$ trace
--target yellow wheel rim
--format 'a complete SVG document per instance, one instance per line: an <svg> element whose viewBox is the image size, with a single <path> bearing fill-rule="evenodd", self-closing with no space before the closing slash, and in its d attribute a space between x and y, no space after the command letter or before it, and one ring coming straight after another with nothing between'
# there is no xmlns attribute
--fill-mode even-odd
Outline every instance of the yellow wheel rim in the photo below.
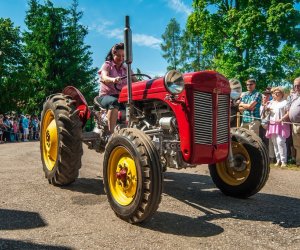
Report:
<svg viewBox="0 0 300 250"><path fill-rule="evenodd" d="M49 171L52 171L55 165L57 159L58 145L58 140L57 127L53 111L48 109L43 117L41 135L42 152L44 161L46 166Z"/></svg>
<svg viewBox="0 0 300 250"><path fill-rule="evenodd" d="M231 146L232 144L232 149L234 160L234 167L230 167L228 160L216 164L216 169L219 176L225 183L232 186L236 186L242 184L248 177L250 173L251 167L251 162L250 157L247 151L244 146L240 143L232 141Z"/></svg>
<svg viewBox="0 0 300 250"><path fill-rule="evenodd" d="M138 180L136 166L133 158L130 154L127 149L121 146L118 146L111 152L108 163L108 176L107 176L109 184L109 188L112 195L115 201L121 205L125 206L130 204L133 200L136 194L137 190Z"/></svg>

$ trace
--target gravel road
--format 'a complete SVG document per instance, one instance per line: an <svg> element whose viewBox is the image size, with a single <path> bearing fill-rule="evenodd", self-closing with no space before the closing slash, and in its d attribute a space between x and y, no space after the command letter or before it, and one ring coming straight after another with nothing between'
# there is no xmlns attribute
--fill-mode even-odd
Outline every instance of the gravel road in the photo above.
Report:
<svg viewBox="0 0 300 250"><path fill-rule="evenodd" d="M224 196L213 184L206 165L184 170L172 170L165 173L164 186L162 201L158 210L149 222L138 225L131 225L117 218L110 207L103 189L102 178L102 155L84 148L84 153L80 175L77 181L68 187L60 188L49 185L43 174L40 157L38 142L0 144L0 249L223 249L300 249L300 171L281 169L271 169L269 180L261 192L246 200L240 200Z"/></svg>

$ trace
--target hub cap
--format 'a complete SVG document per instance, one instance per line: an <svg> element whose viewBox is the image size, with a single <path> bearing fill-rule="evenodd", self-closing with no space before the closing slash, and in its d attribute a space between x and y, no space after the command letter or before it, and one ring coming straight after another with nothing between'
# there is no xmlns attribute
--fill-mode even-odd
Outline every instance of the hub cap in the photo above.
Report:
<svg viewBox="0 0 300 250"><path fill-rule="evenodd" d="M231 145L232 147L233 156L234 160L234 165L232 168L229 164L228 160L225 161L220 163L217 163L216 166L218 174L223 181L229 185L234 186L236 186L242 184L248 177L250 173L251 167L251 162L250 157L247 151L244 146L240 143L232 141Z"/></svg>
<svg viewBox="0 0 300 250"><path fill-rule="evenodd" d="M41 137L42 140L43 158L46 166L49 171L52 171L55 165L57 159L58 143L57 127L53 111L48 109L43 118L42 134Z"/></svg>
<svg viewBox="0 0 300 250"><path fill-rule="evenodd" d="M136 194L137 188L137 173L136 166L134 160L126 148L119 146L114 149L110 155L108 165L109 168L108 173L108 179L110 191L115 201L124 206L129 205L133 200Z"/></svg>

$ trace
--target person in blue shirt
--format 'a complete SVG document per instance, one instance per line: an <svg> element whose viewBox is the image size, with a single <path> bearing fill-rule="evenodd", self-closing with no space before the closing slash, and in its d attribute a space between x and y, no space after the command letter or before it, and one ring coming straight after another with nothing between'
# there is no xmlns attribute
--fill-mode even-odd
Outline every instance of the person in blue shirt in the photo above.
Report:
<svg viewBox="0 0 300 250"><path fill-rule="evenodd" d="M31 125L33 134L33 138L31 139L35 140L38 140L38 127L39 123L38 119L36 115L33 115L31 121Z"/></svg>
<svg viewBox="0 0 300 250"><path fill-rule="evenodd" d="M22 122L23 134L24 142L28 141L29 129L29 121L28 116L30 115L27 115L22 117Z"/></svg>
<svg viewBox="0 0 300 250"><path fill-rule="evenodd" d="M241 127L247 128L248 130L252 131L257 135L259 136L260 118L260 108L262 100L262 95L256 89L256 82L254 79L250 79L246 81L247 92L242 96L239 106L239 110L243 115L243 117Z"/></svg>

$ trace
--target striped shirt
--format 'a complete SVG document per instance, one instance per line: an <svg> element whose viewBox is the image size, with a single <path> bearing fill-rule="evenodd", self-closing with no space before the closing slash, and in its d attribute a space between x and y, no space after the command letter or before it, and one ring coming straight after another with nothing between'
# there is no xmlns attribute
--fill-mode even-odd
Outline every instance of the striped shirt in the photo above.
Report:
<svg viewBox="0 0 300 250"><path fill-rule="evenodd" d="M127 71L127 67L124 63L119 69L117 66L113 61L105 61L98 73L100 76L100 81L101 85L100 87L99 96L110 95L114 95L119 94L119 91L115 88L115 84L113 83L105 83L101 81L101 72L104 70L108 72L109 73L108 76L111 77L121 77L126 76ZM127 81L125 78L118 83L117 84L118 89L120 89L125 86L126 86L127 82Z"/></svg>
<svg viewBox="0 0 300 250"><path fill-rule="evenodd" d="M243 122L245 123L249 123L253 121L254 120L260 120L260 108L262 100L262 95L256 90L252 91L254 92L247 92L243 95L241 99L241 103L249 104L253 102L257 102L255 106L254 110L244 110L243 115Z"/></svg>

